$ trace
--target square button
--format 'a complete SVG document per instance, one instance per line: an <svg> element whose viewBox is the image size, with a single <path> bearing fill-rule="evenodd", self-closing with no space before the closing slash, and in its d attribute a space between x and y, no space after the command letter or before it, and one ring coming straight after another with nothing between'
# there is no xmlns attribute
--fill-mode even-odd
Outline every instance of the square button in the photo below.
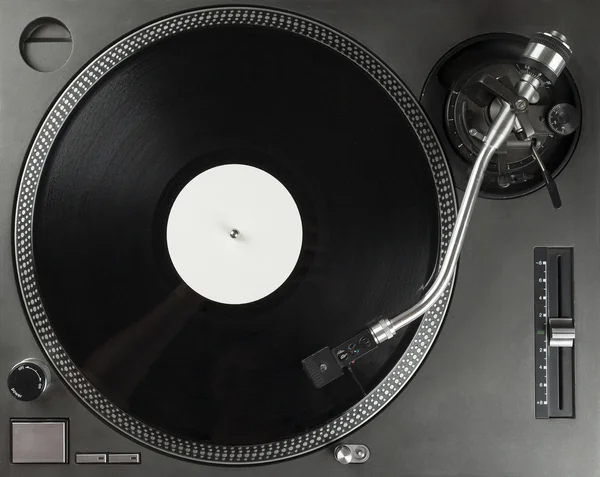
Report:
<svg viewBox="0 0 600 477"><path fill-rule="evenodd" d="M66 420L33 420L11 420L12 440L12 449L11 460L13 464L26 464L53 463L64 464L68 462L68 429Z"/></svg>

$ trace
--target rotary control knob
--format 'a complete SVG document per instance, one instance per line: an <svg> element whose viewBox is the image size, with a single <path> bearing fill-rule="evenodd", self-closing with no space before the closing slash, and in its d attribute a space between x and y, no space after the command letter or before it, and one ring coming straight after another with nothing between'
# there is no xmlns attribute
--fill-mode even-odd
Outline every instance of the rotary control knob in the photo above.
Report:
<svg viewBox="0 0 600 477"><path fill-rule="evenodd" d="M352 462L352 450L346 445L339 445L335 450L335 457L338 462L345 465Z"/></svg>
<svg viewBox="0 0 600 477"><path fill-rule="evenodd" d="M50 383L51 375L49 367L44 363L38 360L32 359L26 359L13 367L9 374L7 382L9 390L12 396L21 401L31 401L40 397L46 390Z"/></svg>
<svg viewBox="0 0 600 477"><path fill-rule="evenodd" d="M572 105L565 103L555 105L549 112L547 120L549 128L555 133L561 136L566 136L571 134L576 131L580 124L580 118L579 111Z"/></svg>

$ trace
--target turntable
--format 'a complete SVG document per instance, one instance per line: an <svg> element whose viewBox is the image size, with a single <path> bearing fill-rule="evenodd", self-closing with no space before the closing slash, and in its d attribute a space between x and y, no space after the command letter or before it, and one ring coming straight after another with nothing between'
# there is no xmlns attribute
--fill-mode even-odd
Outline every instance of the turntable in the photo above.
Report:
<svg viewBox="0 0 600 477"><path fill-rule="evenodd" d="M596 140L597 66L592 30L595 7L576 8L536 1L527 3L405 2L262 2L252 5L170 2L37 2L28 0L0 6L0 132L3 206L0 226L3 248L0 353L8 384L1 393L0 475L151 475L353 475L596 475L597 404L596 351L589 338L600 331L595 315L599 283Z"/></svg>

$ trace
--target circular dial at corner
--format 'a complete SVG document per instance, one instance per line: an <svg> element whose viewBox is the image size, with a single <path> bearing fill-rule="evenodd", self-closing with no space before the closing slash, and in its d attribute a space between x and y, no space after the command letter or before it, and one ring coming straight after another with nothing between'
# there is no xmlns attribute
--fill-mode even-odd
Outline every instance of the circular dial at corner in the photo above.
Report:
<svg viewBox="0 0 600 477"><path fill-rule="evenodd" d="M17 266L27 310L40 342L69 386L88 406L121 431L157 449L189 459L225 463L265 462L301 454L336 439L369 419L398 392L421 364L441 325L447 301L446 295L421 327L412 326L358 362L342 378L317 390L302 371L301 360L324 347L338 345L380 318L397 315L418 300L433 275L453 221L456 204L447 167L434 134L414 98L380 60L352 40L322 24L294 15L266 9L227 7L185 13L144 27L99 55L67 88L49 113L27 160L16 206Z"/></svg>

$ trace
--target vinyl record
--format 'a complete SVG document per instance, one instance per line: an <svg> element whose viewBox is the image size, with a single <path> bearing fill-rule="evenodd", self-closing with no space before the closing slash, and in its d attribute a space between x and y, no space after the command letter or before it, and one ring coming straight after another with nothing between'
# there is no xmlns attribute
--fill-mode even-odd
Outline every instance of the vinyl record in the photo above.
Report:
<svg viewBox="0 0 600 477"><path fill-rule="evenodd" d="M323 389L315 389L303 372L300 360L325 346L335 346L376 320L397 315L419 299L432 276L454 215L455 203L447 168L430 126L405 88L374 56L335 31L305 19L263 9L222 9L189 13L151 25L109 49L81 74L104 68L90 86L78 77L61 98L79 86L84 92L54 137L40 173L30 231L26 223L15 233L32 234L31 250L36 272L29 274L24 250L16 253L22 279L32 280L40 302L25 301L43 346L73 391L112 424L146 444L192 459L233 462L266 461L304 452L350 430L377 411L373 409L334 432L341 415L372 397L403 355L419 326L415 324L362 359L343 377ZM292 196L301 220L301 245L287 277L273 292L247 303L230 304L204 296L184 280L169 248L168 224L178 198L196 177L224 166L246 166L266 173ZM436 335L448 301L445 295L410 365L386 398L392 398L419 365ZM340 41L362 55L364 65L335 48ZM273 241L284 245L293 238L282 225ZM271 263L250 272L253 280L261 280ZM218 211L218 204L202 199L198 207ZM23 184L16 216L27 203ZM223 184L237 200L240 187ZM220 273L236 275L235 261ZM275 451L270 442L282 442L286 452ZM311 36L329 35L330 46ZM381 77L365 68L366 63L380 70ZM334 425L330 436L322 430L328 423ZM36 158L34 143L29 164Z"/></svg>

